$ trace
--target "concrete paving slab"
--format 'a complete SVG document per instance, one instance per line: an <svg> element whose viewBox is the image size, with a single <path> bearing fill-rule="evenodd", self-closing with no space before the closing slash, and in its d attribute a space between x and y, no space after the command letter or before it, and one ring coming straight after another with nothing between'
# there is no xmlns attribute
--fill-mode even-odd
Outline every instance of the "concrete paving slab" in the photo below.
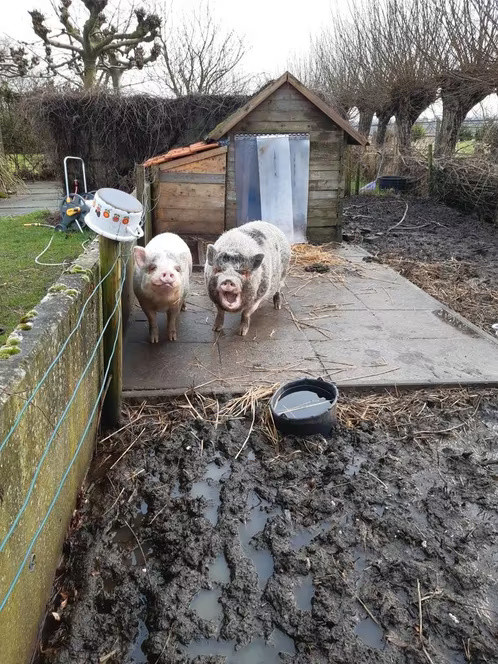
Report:
<svg viewBox="0 0 498 664"><path fill-rule="evenodd" d="M210 382L221 377L221 365L218 347L210 343L177 343L164 341L158 344L150 344L146 341L139 342L128 339L125 347L124 358L123 380L125 392L138 389L142 393L146 391L166 394L170 391L187 390Z"/></svg>
<svg viewBox="0 0 498 664"><path fill-rule="evenodd" d="M318 377L322 372L322 367L310 342L305 340L295 341L283 340L271 341L260 341L237 344L221 338L219 342L223 375L230 386L242 388L261 383L269 385L299 378L305 376Z"/></svg>
<svg viewBox="0 0 498 664"><path fill-rule="evenodd" d="M174 343L165 341L165 318L161 316L160 329L163 341L156 345L149 345L146 318L139 308L135 308L125 344L124 395L170 395L195 387L208 392L242 392L250 385L282 382L304 376L327 376L343 389L356 387L427 386L465 384L498 386L498 341L443 305L387 266L362 260L369 255L361 248L339 247L336 254L344 260L343 265L324 275L292 271L284 292L285 308L276 312L269 300L253 316L249 334L243 338L238 336L239 316L227 314L223 333L216 335L211 331L215 310L205 292L202 274L194 274L187 312L182 313L179 324L179 341Z"/></svg>
<svg viewBox="0 0 498 664"><path fill-rule="evenodd" d="M0 217L15 216L22 215L41 210L46 210L53 212L59 208L61 198L64 193L59 183L55 181L37 181L35 182L25 182L26 190L19 193L6 199L0 199Z"/></svg>

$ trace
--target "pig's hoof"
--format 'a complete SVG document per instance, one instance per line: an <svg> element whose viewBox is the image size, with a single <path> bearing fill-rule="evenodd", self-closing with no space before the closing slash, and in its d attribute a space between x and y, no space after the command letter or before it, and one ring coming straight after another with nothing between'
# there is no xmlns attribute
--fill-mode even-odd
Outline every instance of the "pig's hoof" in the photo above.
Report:
<svg viewBox="0 0 498 664"><path fill-rule="evenodd" d="M181 307L181 311L185 311L187 308L186 304L184 301Z"/></svg>
<svg viewBox="0 0 498 664"><path fill-rule="evenodd" d="M276 293L273 297L273 302L275 311L276 310L280 310L281 308L281 298L280 293Z"/></svg>
<svg viewBox="0 0 498 664"><path fill-rule="evenodd" d="M215 332L221 332L223 329L223 325L221 324L215 324L212 329Z"/></svg>
<svg viewBox="0 0 498 664"><path fill-rule="evenodd" d="M177 339L177 332L175 331L172 331L168 332L168 340L171 341L176 341Z"/></svg>
<svg viewBox="0 0 498 664"><path fill-rule="evenodd" d="M158 331L154 331L156 332L151 332L149 337L150 343L158 343L159 341L159 335Z"/></svg>
<svg viewBox="0 0 498 664"><path fill-rule="evenodd" d="M247 325L241 325L238 333L241 336L246 336L248 332L249 328L249 326Z"/></svg>

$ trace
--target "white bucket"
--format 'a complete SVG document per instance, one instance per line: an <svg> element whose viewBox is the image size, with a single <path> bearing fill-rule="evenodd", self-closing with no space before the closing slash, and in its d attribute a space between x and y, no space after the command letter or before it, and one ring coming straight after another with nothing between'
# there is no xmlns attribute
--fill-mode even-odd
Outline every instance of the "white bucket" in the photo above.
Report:
<svg viewBox="0 0 498 664"><path fill-rule="evenodd" d="M90 210L85 217L85 223L95 232L108 238L123 242L130 242L143 236L144 232L140 225L143 214L143 206L135 197L125 192L110 188L102 188L97 191L91 205Z"/></svg>

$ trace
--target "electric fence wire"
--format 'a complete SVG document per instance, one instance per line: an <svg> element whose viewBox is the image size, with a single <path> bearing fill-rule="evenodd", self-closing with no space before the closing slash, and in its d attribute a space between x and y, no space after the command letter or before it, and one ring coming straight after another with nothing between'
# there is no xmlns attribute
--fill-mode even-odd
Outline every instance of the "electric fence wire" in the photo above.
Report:
<svg viewBox="0 0 498 664"><path fill-rule="evenodd" d="M51 513L64 486L66 480L83 444L93 421L98 408L101 397L105 390L113 356L114 356L120 332L121 322L121 311L119 308L119 319L112 349L106 369L102 380L102 384L89 417L85 428L74 453L63 475L45 515L34 534L27 549L24 557L11 583L0 604L0 611L2 611L9 599L30 556L31 552ZM122 270L122 277L120 287L116 294L116 303L112 312L106 324L107 325L118 308L124 284L126 274L126 270ZM100 340L96 343L96 348L100 344Z"/></svg>
<svg viewBox="0 0 498 664"><path fill-rule="evenodd" d="M18 524L22 515L26 509L36 484L36 481L38 477L45 459L60 428L63 423L85 377L92 364L101 342L112 318L108 318L98 338L94 348L87 363L80 376L70 398L45 446L44 450L40 458L23 503L9 529L7 533L0 544L0 553L4 550L6 544L10 538ZM114 313L119 302L117 302L112 313ZM117 292L121 294L121 288Z"/></svg>
<svg viewBox="0 0 498 664"><path fill-rule="evenodd" d="M62 345L58 353L47 369L29 397L25 402L8 433L4 439L0 444L0 453L1 453L17 427L26 410L32 402L38 391L60 358L67 347L71 339L80 327L87 307L94 295L98 292L100 287L108 276L109 276L120 258L118 255L106 274L100 279L84 303L77 321L75 325Z"/></svg>

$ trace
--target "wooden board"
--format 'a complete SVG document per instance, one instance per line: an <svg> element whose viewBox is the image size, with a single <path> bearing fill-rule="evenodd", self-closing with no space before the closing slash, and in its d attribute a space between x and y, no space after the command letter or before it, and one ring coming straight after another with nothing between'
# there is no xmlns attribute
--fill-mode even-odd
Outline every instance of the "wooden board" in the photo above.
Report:
<svg viewBox="0 0 498 664"><path fill-rule="evenodd" d="M190 233L220 235L224 230L224 215L221 215L218 221L206 221L205 219L201 219L194 221L188 221L188 224L184 218L180 221L172 221L159 215L156 221L156 233L167 232L171 232L179 234L186 234L186 227Z"/></svg>
<svg viewBox="0 0 498 664"><path fill-rule="evenodd" d="M224 230L225 208L225 189L227 148L223 147L181 159L162 165L167 168L160 168L155 186L156 197L154 211L154 227L155 233L168 231L180 234L191 233L220 235Z"/></svg>
<svg viewBox="0 0 498 664"><path fill-rule="evenodd" d="M221 173L220 174L214 173L188 173L168 171L160 174L160 182L186 183L197 184L225 184L225 174Z"/></svg>
<svg viewBox="0 0 498 664"><path fill-rule="evenodd" d="M161 172L174 172L197 173L217 173L221 174L225 172L226 168L226 158L227 148L223 148L223 153L200 160L195 161L184 164L177 163L184 160L180 159L169 163L169 167L167 168L160 168ZM166 164L162 166L168 166L168 164Z"/></svg>
<svg viewBox="0 0 498 664"><path fill-rule="evenodd" d="M194 209L163 207L158 207L156 211L157 218L176 223L184 221L189 223L194 222L204 221L208 224L218 222L223 216L223 209L218 208L212 209ZM185 232L190 232L190 229L186 229Z"/></svg>
<svg viewBox="0 0 498 664"><path fill-rule="evenodd" d="M349 141L358 144L365 145L366 141L337 111L323 101L299 82L288 71L284 75L262 90L241 108L236 111L214 129L209 135L210 139L217 140L235 129L239 131L245 128L255 110L273 96L278 94L278 99L283 101L285 93L292 99L306 99L324 115L324 128L337 127L344 133L346 133ZM305 128L299 129L295 128L294 131L309 131ZM270 129L262 128L258 131L273 131ZM251 131L255 131L253 122Z"/></svg>

